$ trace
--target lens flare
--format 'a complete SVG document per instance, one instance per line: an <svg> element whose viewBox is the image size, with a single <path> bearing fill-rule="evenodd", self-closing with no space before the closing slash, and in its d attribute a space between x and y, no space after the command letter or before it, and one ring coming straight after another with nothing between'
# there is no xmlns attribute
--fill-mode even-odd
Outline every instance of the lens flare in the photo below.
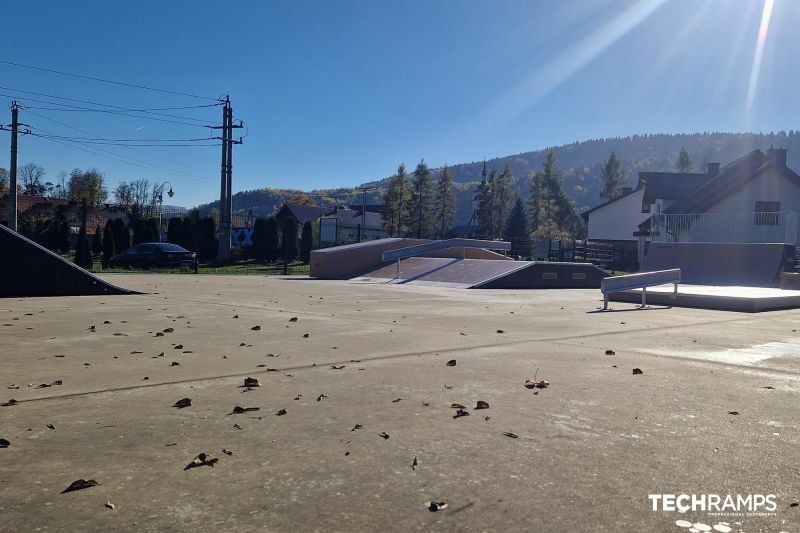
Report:
<svg viewBox="0 0 800 533"><path fill-rule="evenodd" d="M749 115L752 109L757 90L764 52L765 45L768 35L770 22L774 6L774 0L764 0L761 19L759 27L751 72L746 99L746 109Z"/></svg>

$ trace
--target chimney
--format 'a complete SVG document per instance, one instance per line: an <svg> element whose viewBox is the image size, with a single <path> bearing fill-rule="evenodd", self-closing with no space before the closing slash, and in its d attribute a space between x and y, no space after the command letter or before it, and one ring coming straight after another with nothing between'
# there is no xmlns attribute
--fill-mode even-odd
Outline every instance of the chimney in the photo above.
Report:
<svg viewBox="0 0 800 533"><path fill-rule="evenodd" d="M719 172L720 167L720 163L713 163L709 162L707 165L707 174L712 177L717 175Z"/></svg>
<svg viewBox="0 0 800 533"><path fill-rule="evenodd" d="M787 165L787 149L779 148L774 148L772 145L766 152L768 159L779 168L785 168Z"/></svg>

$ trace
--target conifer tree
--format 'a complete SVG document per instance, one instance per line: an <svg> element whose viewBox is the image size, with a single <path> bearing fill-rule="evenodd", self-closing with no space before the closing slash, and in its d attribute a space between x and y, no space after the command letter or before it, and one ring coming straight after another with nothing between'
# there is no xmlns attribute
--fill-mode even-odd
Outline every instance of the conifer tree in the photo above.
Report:
<svg viewBox="0 0 800 533"><path fill-rule="evenodd" d="M624 183L624 177L620 169L620 161L613 150L608 159L603 167L602 175L603 189L599 195L609 201L613 200L621 196Z"/></svg>
<svg viewBox="0 0 800 533"><path fill-rule="evenodd" d="M530 256L531 240L530 242L529 223L525 208L521 198L517 197L507 219L503 232L503 239L511 243L511 251L512 255L526 257Z"/></svg>
<svg viewBox="0 0 800 533"><path fill-rule="evenodd" d="M433 178L432 173L423 159L417 166L413 174L413 210L414 228L413 233L418 238L431 238L433 231L433 223L432 208L433 198L432 194L433 184Z"/></svg>
<svg viewBox="0 0 800 533"><path fill-rule="evenodd" d="M685 147L682 147L676 164L676 168L679 172L684 173L691 172L694 166L690 156Z"/></svg>
<svg viewBox="0 0 800 533"><path fill-rule="evenodd" d="M456 215L455 210L455 193L453 189L454 180L449 168L446 164L442 169L437 183L436 190L435 213L434 220L438 239L444 239L451 228Z"/></svg>

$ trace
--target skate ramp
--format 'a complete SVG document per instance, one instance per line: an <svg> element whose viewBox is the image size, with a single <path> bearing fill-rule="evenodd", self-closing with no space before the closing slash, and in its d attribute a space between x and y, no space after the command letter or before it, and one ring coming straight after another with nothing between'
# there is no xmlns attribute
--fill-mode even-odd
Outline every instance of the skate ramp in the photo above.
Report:
<svg viewBox="0 0 800 533"><path fill-rule="evenodd" d="M697 285L769 287L778 286L780 272L793 269L794 246L778 243L660 243L650 242L640 270L644 272L677 268L681 269L683 283Z"/></svg>
<svg viewBox="0 0 800 533"><path fill-rule="evenodd" d="M4 226L0 225L0 297L60 296L131 294L135 293L108 283L82 268Z"/></svg>
<svg viewBox="0 0 800 533"><path fill-rule="evenodd" d="M363 276L388 264L382 260L383 252L427 244L435 241L420 239L398 238L387 238L378 240L339 246L311 251L310 276L325 279L350 279L357 276ZM478 248L459 248L455 247L422 254L419 257L480 259L506 261L511 260L501 254Z"/></svg>
<svg viewBox="0 0 800 533"><path fill-rule="evenodd" d="M507 289L578 288L599 288L601 279L609 274L592 264L518 261L500 261L477 259L411 257L400 261L400 271L398 275L396 263L388 264L354 279L363 282L376 282L443 286L455 288Z"/></svg>

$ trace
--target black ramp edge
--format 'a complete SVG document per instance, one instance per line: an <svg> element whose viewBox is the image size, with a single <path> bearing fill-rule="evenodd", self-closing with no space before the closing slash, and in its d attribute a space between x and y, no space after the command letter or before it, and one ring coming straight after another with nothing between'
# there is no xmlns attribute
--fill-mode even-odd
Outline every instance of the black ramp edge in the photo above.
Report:
<svg viewBox="0 0 800 533"><path fill-rule="evenodd" d="M545 262L530 262L526 266L475 285L470 288L477 289L558 289L581 288L600 288L601 280L611 274L594 265L585 263Z"/></svg>
<svg viewBox="0 0 800 533"><path fill-rule="evenodd" d="M108 283L91 273L4 226L0 224L0 297L60 296L106 295L138 294L137 292L124 289Z"/></svg>

